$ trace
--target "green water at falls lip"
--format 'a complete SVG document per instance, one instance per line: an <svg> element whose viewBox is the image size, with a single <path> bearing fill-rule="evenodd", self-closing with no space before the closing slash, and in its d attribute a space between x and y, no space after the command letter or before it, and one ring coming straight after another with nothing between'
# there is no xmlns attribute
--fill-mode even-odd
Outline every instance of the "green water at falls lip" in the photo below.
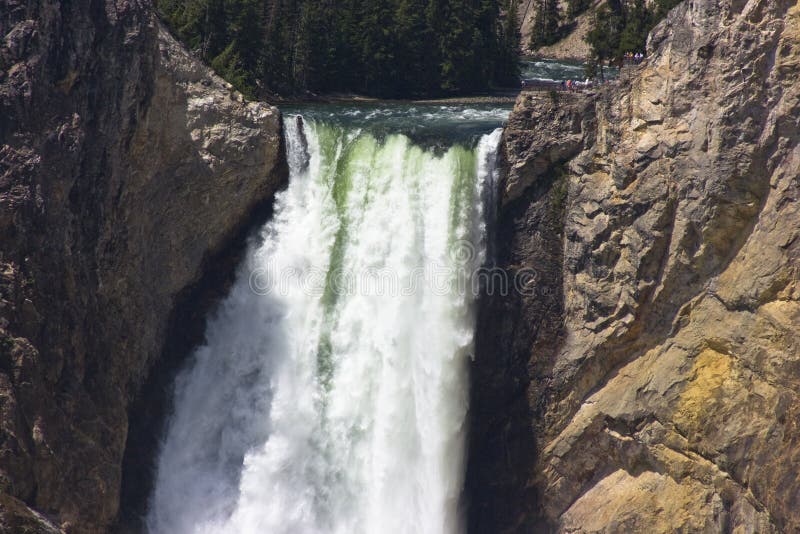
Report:
<svg viewBox="0 0 800 534"><path fill-rule="evenodd" d="M463 480L464 431L468 395L466 369L473 342L474 295L439 289L419 274L431 266L443 268L450 279L481 264L484 252L483 187L494 176L492 163L499 140L498 119L494 118L481 133L441 138L436 151L393 129L411 117L405 110L374 107L366 121L329 109L306 109L302 136L296 116L286 114L287 154L291 173L288 188L277 196L274 219L261 230L261 241L253 245L229 295L209 321L206 338L175 382L174 409L162 445L147 520L151 533L455 533L463 530L459 505ZM375 272L388 273L398 285L375 292L371 286L335 286L337 276L357 276ZM441 121L488 121L493 112L438 108ZM264 285L253 285L253 272L263 276ZM328 120L324 114L334 114L341 120ZM461 255L466 244L472 255Z"/></svg>
<svg viewBox="0 0 800 534"><path fill-rule="evenodd" d="M425 148L436 148L441 152L458 143L473 148L484 134L504 125L513 105L485 104L414 104L395 102L356 102L331 104L309 104L281 107L282 112L288 116L300 114L307 119L358 131L367 132L379 139L395 134L407 135L416 145Z"/></svg>

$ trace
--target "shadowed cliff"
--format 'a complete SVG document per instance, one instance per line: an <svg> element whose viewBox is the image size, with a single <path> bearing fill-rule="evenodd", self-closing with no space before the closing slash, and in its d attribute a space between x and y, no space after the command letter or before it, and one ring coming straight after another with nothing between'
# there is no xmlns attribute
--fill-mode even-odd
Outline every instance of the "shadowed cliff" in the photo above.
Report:
<svg viewBox="0 0 800 534"><path fill-rule="evenodd" d="M122 458L128 431L128 409L151 368L161 355L175 307L200 280L257 212L263 209L285 177L279 113L266 105L245 102L231 87L189 56L155 20L148 1L11 2L2 7L0 60L0 222L0 530L103 532L115 519L119 508Z"/></svg>

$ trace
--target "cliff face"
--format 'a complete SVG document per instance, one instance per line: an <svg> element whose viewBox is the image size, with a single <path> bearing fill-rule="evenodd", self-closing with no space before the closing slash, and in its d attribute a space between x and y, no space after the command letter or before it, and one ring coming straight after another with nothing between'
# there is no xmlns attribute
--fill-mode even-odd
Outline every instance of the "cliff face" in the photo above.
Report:
<svg viewBox="0 0 800 534"><path fill-rule="evenodd" d="M153 363L160 357L176 302L199 281L216 256L276 190L284 176L279 114L273 107L243 101L231 87L192 59L158 24L147 1L121 0L60 2L8 0L0 13L0 234L0 531L64 529L73 532L104 532L118 512L122 460L128 429L128 409Z"/></svg>
<svg viewBox="0 0 800 534"><path fill-rule="evenodd" d="M505 193L497 223L498 265L512 270L530 266L539 273L525 293L485 298L481 311L473 378L471 458L468 471L472 531L645 532L792 532L800 529L800 389L800 87L800 4L795 0L694 0L681 5L650 35L648 63L623 74L620 83L594 95L522 95L505 133Z"/></svg>

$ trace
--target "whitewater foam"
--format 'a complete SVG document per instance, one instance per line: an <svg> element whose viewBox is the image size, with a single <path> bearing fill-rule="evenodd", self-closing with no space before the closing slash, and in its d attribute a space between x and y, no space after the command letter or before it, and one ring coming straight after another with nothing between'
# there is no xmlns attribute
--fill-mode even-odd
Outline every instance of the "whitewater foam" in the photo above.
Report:
<svg viewBox="0 0 800 534"><path fill-rule="evenodd" d="M459 503L463 483L465 423L468 398L467 362L473 348L474 294L453 289L445 291L426 280L409 283L432 266L453 281L485 260L484 190L492 184L500 129L483 137L475 148L456 145L439 154L420 148L403 135L390 135L380 139L354 128L306 120L304 140L300 122L289 116L285 121L290 178L288 188L277 197L274 219L261 231L261 240L249 253L231 292L209 322L205 343L175 380L174 410L159 455L155 485L146 520L151 533L453 533L463 531ZM350 291L336 284L344 274L390 271L395 280L416 290ZM258 291L253 286L253 272L260 272Z"/></svg>

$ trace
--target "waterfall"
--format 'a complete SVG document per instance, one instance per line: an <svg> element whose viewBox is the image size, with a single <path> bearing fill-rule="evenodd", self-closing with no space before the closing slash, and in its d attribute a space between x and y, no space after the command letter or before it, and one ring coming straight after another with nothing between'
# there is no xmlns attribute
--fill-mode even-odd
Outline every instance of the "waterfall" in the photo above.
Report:
<svg viewBox="0 0 800 534"><path fill-rule="evenodd" d="M482 137L474 149L457 143L438 152L417 146L403 134L378 135L333 123L288 117L285 121L290 179L287 189L277 196L274 216L251 246L230 293L209 320L205 344L197 349L175 382L174 407L161 447L146 523L152 533L462 533L459 503L462 488L468 390L467 367L473 344L474 298L469 274L483 263L485 253L483 189L491 182L500 130Z"/></svg>

